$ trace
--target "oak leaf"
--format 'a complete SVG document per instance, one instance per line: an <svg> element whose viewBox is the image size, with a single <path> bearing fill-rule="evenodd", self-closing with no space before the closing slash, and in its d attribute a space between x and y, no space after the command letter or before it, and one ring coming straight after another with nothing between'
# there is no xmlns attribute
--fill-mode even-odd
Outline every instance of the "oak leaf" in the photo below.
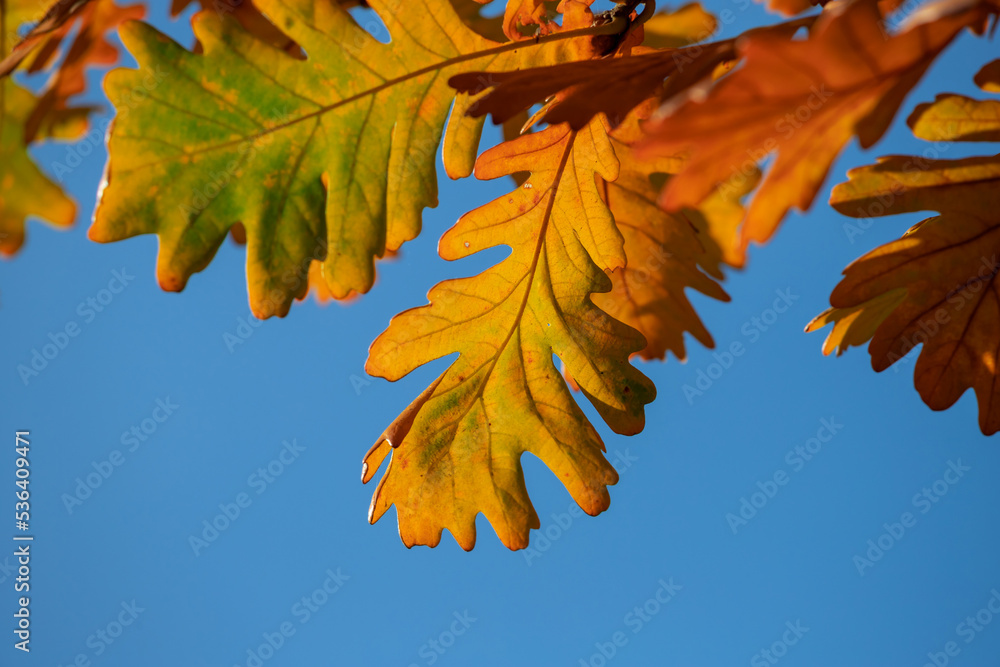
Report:
<svg viewBox="0 0 1000 667"><path fill-rule="evenodd" d="M26 121L25 136L27 142L33 141L41 126L54 114L58 115L71 106L70 99L86 90L87 68L113 65L119 58L118 49L107 41L106 34L115 29L124 21L140 19L145 15L145 8L141 5L119 6L111 0L93 0L82 5L72 21L68 20L47 35L28 71L35 72L45 67L61 43L72 34L73 38L41 94L34 110Z"/></svg>
<svg viewBox="0 0 1000 667"><path fill-rule="evenodd" d="M656 14L646 22L654 25L647 33L645 24L628 25L630 33L638 35L646 46L631 45L614 57L582 62L570 62L499 73L467 72L452 77L449 83L459 91L478 96L467 112L474 117L491 115L495 123L501 124L538 102L546 101L544 112L536 117L551 124L568 123L576 130L583 127L599 114L605 114L615 126L650 97L664 91L664 79L668 80L667 88L672 94L681 92L709 77L719 64L736 57L735 39L684 48L651 48L665 43L690 44L705 38L715 26L715 19L697 5L688 5L674 13ZM772 29L789 37L801 23Z"/></svg>
<svg viewBox="0 0 1000 667"><path fill-rule="evenodd" d="M881 372L921 345L914 376L915 385L926 405L940 411L955 403L967 389L973 388L978 399L980 429L988 435L1000 430L1000 351L997 340L1000 325L1000 155L943 160L890 155L873 165L849 171L850 180L834 188L830 202L839 212L859 218L931 210L941 214L915 225L900 239L876 249L849 265L830 298L832 307L807 327L809 331L833 321L834 330L824 347L824 352L861 344L870 338L869 351L874 369ZM995 140L1000 134L1000 117L982 113L983 105L970 100L956 105L956 96L942 96L932 104L919 106L908 122L919 137L935 140Z"/></svg>
<svg viewBox="0 0 1000 667"><path fill-rule="evenodd" d="M853 0L841 5L831 5L822 13L805 40L789 40L779 33L759 30L744 37L737 46L743 65L718 81L705 96L688 99L646 127L650 136L641 154L688 155L684 170L668 182L660 202L671 211L696 205L722 181L756 165L772 153L777 153L750 205L741 233L742 246L768 240L790 209L808 210L832 163L847 142L856 135L865 149L881 138L906 95L937 56L964 28L981 22L985 9L979 7L916 26L902 34L886 37L882 29L881 16L874 0Z"/></svg>
<svg viewBox="0 0 1000 667"><path fill-rule="evenodd" d="M738 62L737 43L749 35L765 33L775 39L790 40L799 29L812 25L817 17L804 17L772 26L752 29L737 38L702 44L691 44L708 36L705 31L715 24L715 19L695 5L689 5L674 14L656 14L643 25L636 19L629 27L629 34L639 38L628 40L613 57L583 62L570 62L490 75L480 72L469 72L453 77L450 82L457 90L479 95L467 113L475 117L491 115L495 123L504 123L515 114L544 100L544 107L533 116L535 122L545 121L551 124L568 123L577 130L597 115L605 114L615 126L652 95L676 105L679 99L701 95L706 87L735 67ZM650 48L666 40L691 45L675 48ZM709 17L707 23L691 19L690 15ZM648 23L656 23L653 30L647 30Z"/></svg>
<svg viewBox="0 0 1000 667"><path fill-rule="evenodd" d="M0 256L13 256L23 244L25 236L25 222L28 217L37 216L57 227L64 228L71 226L75 218L76 208L72 200L35 165L28 154L24 133L24 125L38 99L6 77L0 80L0 162L4 165L0 176ZM86 130L88 108L78 109L64 109L50 116L47 122L39 128L39 138L73 139Z"/></svg>
<svg viewBox="0 0 1000 667"><path fill-rule="evenodd" d="M543 0L507 0L503 21L503 31L508 38L515 41L546 34L558 29L558 24L551 20L550 5L557 4Z"/></svg>
<svg viewBox="0 0 1000 667"><path fill-rule="evenodd" d="M194 30L205 54L192 54L144 23L126 23L119 33L140 64L140 70L118 70L108 75L106 87L113 100L141 87L148 71L162 73L162 82L117 119L109 142L110 164L90 237L103 243L151 232L161 237L157 275L164 290L180 291L193 273L206 267L233 223L242 222L247 232L247 276L252 310L256 316L285 315L293 298L304 295L311 261L323 261L323 276L334 297L368 291L374 279L374 260L418 235L422 208L437 205L435 154L455 94L445 82L459 68L516 69L522 61L554 62L591 57L590 36L574 29L590 23L585 4L569 2L575 12L564 16L564 31L536 44L495 44L466 27L449 3L438 0L373 0L369 3L387 26L393 43L383 45L359 27L342 6L310 0L259 0L256 5L309 55L301 61L247 33L233 18L204 11L194 17ZM445 169L453 178L470 172L482 124L463 116L469 98L459 97L452 112L444 147Z"/></svg>
<svg viewBox="0 0 1000 667"><path fill-rule="evenodd" d="M439 243L440 256L453 261L494 246L510 246L511 256L478 276L443 282L429 291L429 305L400 313L372 345L366 371L394 382L424 364L458 351L459 357L394 421L365 457L363 481L370 481L387 456L391 459L373 497L369 518L374 523L394 504L403 543L436 546L446 527L466 551L475 545L475 517L483 512L507 548L526 548L529 530L541 525L525 489L520 457L527 451L539 457L560 479L583 510L594 516L609 507L608 487L618 476L603 455L603 441L575 402L553 362L553 354L563 361L584 393L615 433L633 434L644 427L643 407L656 393L650 382L629 363L629 356L646 346L642 335L595 307L590 295L611 289L607 272L625 265L623 239L599 193L595 176L614 181L620 164L600 121L577 132L560 125L488 149L476 162L476 178L490 179L528 170L532 176L517 190L463 216Z"/></svg>
<svg viewBox="0 0 1000 667"><path fill-rule="evenodd" d="M50 6L31 0L6 0L0 8L4 26L0 40L4 47L0 49L0 77L7 76L20 66L22 62L38 48L44 44L41 55L35 57L40 63L36 68L43 66L52 57L66 33L62 28L87 9L91 0L56 0ZM10 39L10 35L16 34L16 30L25 24L33 24L29 31L16 41Z"/></svg>
<svg viewBox="0 0 1000 667"><path fill-rule="evenodd" d="M688 287L720 301L729 301L729 296L718 282L723 279L722 266L741 266L722 244L729 240L744 215L738 199L748 190L734 187L715 192L695 210L690 209L673 215L658 208L656 201L664 180L680 169L680 159L669 158L641 161L636 159L632 146L643 137L639 124L644 115L641 107L609 135L620 163L619 176L613 181L598 179L599 188L624 238L627 265L611 272L613 290L593 296L594 303L608 314L640 331L646 338L647 346L637 354L644 359L663 359L669 350L680 360L686 359L684 333L688 332L705 347L714 348L714 341L685 294Z"/></svg>

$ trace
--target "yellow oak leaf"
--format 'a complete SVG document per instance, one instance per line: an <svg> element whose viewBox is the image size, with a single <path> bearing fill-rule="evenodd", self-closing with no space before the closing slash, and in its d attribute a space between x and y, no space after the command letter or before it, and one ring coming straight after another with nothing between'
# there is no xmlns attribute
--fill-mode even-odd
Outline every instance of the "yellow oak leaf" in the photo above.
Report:
<svg viewBox="0 0 1000 667"><path fill-rule="evenodd" d="M643 45L655 48L681 48L708 39L718 29L718 19L711 13L707 11L697 2L692 2L672 11L662 11L655 14L643 24L644 36Z"/></svg>
<svg viewBox="0 0 1000 667"><path fill-rule="evenodd" d="M976 100L960 95L945 94L937 96L935 102L920 105L916 108L911 125L915 135L921 138L934 141L1000 141L1000 100Z"/></svg>
<svg viewBox="0 0 1000 667"><path fill-rule="evenodd" d="M646 346L642 335L595 307L590 294L609 291L612 283L606 273L625 265L623 240L599 194L595 176L611 182L618 176L619 162L602 124L597 121L579 131L556 125L485 151L476 163L476 178L490 179L528 170L532 176L513 192L463 216L439 243L440 256L453 261L494 246L510 246L511 255L476 277L445 281L429 291L430 304L398 315L372 345L366 371L394 382L425 363L457 352L459 356L390 426L365 457L363 481L370 481L387 456L391 459L373 497L369 518L374 523L394 504L403 543L437 546L446 527L466 551L475 545L475 517L482 512L507 548L526 548L530 528L539 528L539 519L527 495L520 460L525 451L536 455L555 473L584 511L594 516L609 507L608 485L617 482L617 474L605 458L603 441L574 400L552 359L557 356L610 427L617 433L634 434L644 427L643 406L654 398L655 388L629 361L629 356Z"/></svg>
<svg viewBox="0 0 1000 667"><path fill-rule="evenodd" d="M814 318L804 329L807 333L816 331L832 323L833 327L825 340L822 349L823 355L828 355L835 351L838 357L850 347L863 345L871 339L878 327L905 298L906 289L890 290L859 305L847 308L830 308Z"/></svg>

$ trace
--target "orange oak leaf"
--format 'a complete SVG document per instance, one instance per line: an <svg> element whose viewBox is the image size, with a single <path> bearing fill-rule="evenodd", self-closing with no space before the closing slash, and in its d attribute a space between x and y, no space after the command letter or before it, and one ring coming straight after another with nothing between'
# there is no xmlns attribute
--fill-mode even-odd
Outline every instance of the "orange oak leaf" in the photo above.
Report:
<svg viewBox="0 0 1000 667"><path fill-rule="evenodd" d="M508 0L503 19L503 32L509 39L514 41L552 33L553 29L558 29L558 24L551 20L553 17L550 11L550 6L557 4L544 0Z"/></svg>
<svg viewBox="0 0 1000 667"><path fill-rule="evenodd" d="M912 158L896 157L883 158L875 165L850 171L851 181L835 188L832 198L833 207L850 216L878 205L882 215L935 209L942 215L925 221L902 238L870 252L847 267L844 278L831 295L831 306L839 309L884 307L877 299L894 290L905 289L906 298L887 314L874 332L869 347L874 370L882 371L922 344L915 368L915 385L926 404L937 411L948 408L971 386L979 400L980 426L985 435L1000 431L1000 357L998 353L1000 322L1000 231L1000 156L952 160L928 160L916 169Z"/></svg>
<svg viewBox="0 0 1000 667"><path fill-rule="evenodd" d="M978 398L980 428L987 436L1000 430L1000 253L1000 155L947 160L900 156L885 157L876 164L849 171L850 180L834 188L830 202L839 212L858 218L931 210L941 214L915 225L901 238L876 249L849 265L830 298L832 307L809 324L807 332L833 322L834 328L823 347L825 355L870 340L869 349L874 370L882 371L922 345L915 367L914 384L928 407L940 411L953 405L969 387ZM920 105L907 122L918 137L930 140L996 140L1000 135L1000 117L983 111L983 103L955 96L939 96L935 103ZM988 88L988 76L980 72L976 80L984 89Z"/></svg>
<svg viewBox="0 0 1000 667"><path fill-rule="evenodd" d="M394 421L365 457L362 480L368 482L388 456L391 460L373 496L369 519L373 523L395 504L401 538L406 545L437 545L446 527L466 551L475 545L475 517L483 512L507 548L526 548L530 529L541 525L525 488L520 458L527 451L537 456L557 475L583 510L594 516L609 507L608 487L618 476L603 455L604 443L575 401L553 362L554 355L563 361L586 397L616 433L633 434L644 427L643 407L656 393L649 380L629 363L629 356L646 346L642 335L595 307L590 295L612 288L606 272L625 265L623 240L599 194L595 174L608 181L617 178L619 164L603 126L596 122L578 132L561 125L519 137L485 152L476 163L476 178L490 179L528 170L532 176L513 192L463 216L441 239L439 253L452 261L500 244L512 248L509 257L476 277L441 282L428 293L430 304L399 314L372 345L366 371L394 382L424 364L458 351L459 357Z"/></svg>
<svg viewBox="0 0 1000 667"><path fill-rule="evenodd" d="M786 16L793 16L808 10L818 4L824 4L826 0L756 0L759 2L766 2L767 9L773 12Z"/></svg>
<svg viewBox="0 0 1000 667"><path fill-rule="evenodd" d="M641 161L636 159L631 146L642 137L639 125L642 112L635 112L609 135L621 166L615 181L598 180L602 198L607 203L624 238L627 265L611 272L613 290L593 296L594 303L608 314L640 331L647 339L647 346L637 353L643 359L663 359L669 350L680 360L686 359L684 333L688 332L705 347L714 348L714 341L685 294L685 289L690 288L716 299L729 302L729 297L717 281L723 279L721 266L734 261L717 242L714 231L724 238L731 238L744 213L738 198L748 190L734 187L715 193L697 209L671 214L660 209L656 202L663 180L680 168L680 160L670 158Z"/></svg>
<svg viewBox="0 0 1000 667"><path fill-rule="evenodd" d="M818 19L806 40L789 40L765 30L748 35L738 43L743 65L717 82L705 95L687 99L647 126L649 137L641 151L642 155L688 155L685 168L667 183L660 202L671 212L696 205L718 184L746 167L756 165L772 153L777 153L750 205L741 233L742 245L767 241L790 209L808 210L832 163L847 142L856 135L865 149L882 136L906 95L937 56L964 28L981 22L986 10L982 6L916 26L906 32L886 38L881 27L881 15L874 0L855 0L839 5L831 5Z"/></svg>
<svg viewBox="0 0 1000 667"><path fill-rule="evenodd" d="M632 46L610 58L581 62L571 62L500 73L468 72L452 77L449 83L459 91L479 95L467 112L474 117L491 115L495 123L501 123L538 102L547 101L545 111L537 117L551 124L568 123L574 128L581 128L602 112L616 125L653 94L662 97L678 96L713 79L721 66L737 59L736 38L711 43L675 48L650 48L646 46ZM657 45L667 40L676 43L692 43L709 36L706 30L714 26L714 18L696 6L695 10L680 9L676 14L656 14L649 21L655 24L649 33L637 21L630 30L647 44ZM746 34L765 32L775 39L789 40L799 28L812 24L814 17L808 17L774 26L752 30Z"/></svg>

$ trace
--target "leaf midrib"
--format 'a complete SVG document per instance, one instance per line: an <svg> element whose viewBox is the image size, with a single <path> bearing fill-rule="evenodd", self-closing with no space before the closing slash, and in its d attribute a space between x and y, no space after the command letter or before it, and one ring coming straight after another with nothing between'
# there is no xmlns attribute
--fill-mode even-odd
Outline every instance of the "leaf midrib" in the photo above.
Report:
<svg viewBox="0 0 1000 667"><path fill-rule="evenodd" d="M458 64L508 52L563 40L586 36L604 34L606 26L582 28L540 37L531 42L511 42L491 48L460 55L435 63L386 81L378 85L327 105L321 106L316 110L249 135L223 142L142 165L142 169L159 166L175 160L189 158L241 144L248 141L256 141L268 135L296 125L302 122L318 117L367 97L374 96L384 91L430 73L438 72ZM189 56L195 54L185 51Z"/></svg>

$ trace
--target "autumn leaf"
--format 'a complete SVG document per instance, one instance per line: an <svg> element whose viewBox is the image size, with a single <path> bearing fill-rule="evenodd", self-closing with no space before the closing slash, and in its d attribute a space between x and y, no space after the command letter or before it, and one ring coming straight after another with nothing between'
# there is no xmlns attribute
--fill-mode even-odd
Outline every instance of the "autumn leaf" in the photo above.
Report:
<svg viewBox="0 0 1000 667"><path fill-rule="evenodd" d="M786 16L793 16L808 10L818 4L824 4L819 0L756 0L760 2L766 2L767 9L773 12Z"/></svg>
<svg viewBox="0 0 1000 667"><path fill-rule="evenodd" d="M472 117L492 116L495 123L502 124L539 102L547 101L543 119L550 124L569 123L574 130L584 127L597 115L603 113L611 119L613 125L622 120L637 106L659 91L665 78L677 71L678 64L685 61L672 50L628 49L628 56L533 67L521 70L495 73L471 71L453 76L448 83L461 92L477 96L475 103L469 106L467 113ZM697 40L704 36L703 26L692 22L686 14L676 15L659 15L654 40ZM721 58L732 51L732 45L728 43L720 47L714 47L706 60L713 56Z"/></svg>
<svg viewBox="0 0 1000 667"><path fill-rule="evenodd" d="M466 551L475 545L475 517L483 512L504 544L513 550L527 547L529 530L540 524L526 492L520 459L525 451L536 455L556 474L585 512L595 516L609 506L607 485L616 483L617 475L603 455L604 443L575 402L554 364L553 354L563 361L583 391L615 433L633 434L643 429L643 406L655 397L651 383L628 362L630 355L646 346L641 334L601 312L589 296L612 288L606 272L625 265L623 240L602 200L594 177L615 180L620 165L602 125L597 122L577 132L558 125L487 150L476 163L476 178L489 179L529 170L532 176L517 190L463 216L442 238L438 250L444 259L455 260L501 244L511 247L510 257L476 277L444 281L429 292L429 305L400 313L372 345L366 371L394 382L424 364L458 351L459 357L396 419L365 457L363 480L368 482L391 453L389 464L371 502L370 521L374 523L394 504L397 509L400 536L406 545L437 545L445 527Z"/></svg>
<svg viewBox="0 0 1000 667"><path fill-rule="evenodd" d="M536 118L552 124L569 123L575 130L583 127L599 114L606 114L614 126L651 96L677 97L713 80L724 66L737 59L736 38L678 48L655 48L633 45L617 53L615 57L583 62L570 62L500 73L468 72L451 77L450 84L459 91L479 95L467 112L474 117L489 115L499 124L539 102L546 101L545 111ZM674 14L656 14L649 21L655 24L650 33L637 19L630 29L643 36L643 44L659 44L665 41L690 44L706 37L706 27L714 24L715 19L695 5L695 11L682 9ZM752 30L746 34L766 32L776 39L789 40L798 29L812 24L813 18L807 17L774 26ZM708 17L712 21L693 20L691 15Z"/></svg>
<svg viewBox="0 0 1000 667"><path fill-rule="evenodd" d="M508 38L514 41L536 36L548 34L559 28L558 24L551 20L550 7L557 4L543 0L507 0L503 21L503 31Z"/></svg>
<svg viewBox="0 0 1000 667"><path fill-rule="evenodd" d="M9 257L16 253L24 243L26 218L36 216L57 227L64 228L71 226L75 218L76 208L72 200L35 165L28 154L24 134L24 123L37 102L33 95L7 78L0 80L0 161L4 166L0 179L0 256ZM39 129L40 138L53 138L68 139L78 137L86 128L87 109L64 109L50 117L48 122Z"/></svg>
<svg viewBox="0 0 1000 667"><path fill-rule="evenodd" d="M482 12L484 8L492 0L449 0L456 12L467 26L482 36L493 41L502 42L507 40L503 27L503 16L494 16L490 17L484 16Z"/></svg>
<svg viewBox="0 0 1000 667"><path fill-rule="evenodd" d="M680 160L671 157L641 162L635 158L632 145L643 137L639 124L644 115L640 108L609 135L621 166L615 181L598 180L602 198L607 203L624 238L627 265L611 272L613 290L593 296L594 303L608 314L640 331L647 339L647 346L637 354L645 359L663 359L669 350L680 360L686 359L684 333L688 332L705 347L714 348L714 341L685 294L688 287L720 301L729 301L729 296L720 285L723 264L742 265L719 245L713 231L723 238L730 238L744 215L738 199L748 190L734 187L715 193L697 209L670 215L659 208L656 202L664 178L680 169Z"/></svg>
<svg viewBox="0 0 1000 667"><path fill-rule="evenodd" d="M926 405L940 411L954 404L969 387L975 390L979 405L979 428L988 435L1000 430L1000 361L996 339L1000 328L1000 256L1000 156L973 157L955 160L936 160L892 155L873 165L849 171L850 181L835 187L830 201L838 211L858 218L930 210L941 214L913 226L906 235L871 252L849 265L830 298L832 307L807 328L812 331L831 321L835 326L823 352L871 341L869 349L874 370L882 371L922 344L915 368L914 383ZM985 104L954 96L940 96L933 104L919 106L908 122L918 137L933 140L995 140L1000 132L1000 118L982 113ZM985 79L976 79L986 88Z"/></svg>
<svg viewBox="0 0 1000 667"><path fill-rule="evenodd" d="M34 0L4 0L1 13L4 25L1 40L4 48L0 48L0 77L5 77L17 68L35 49L44 44L40 58L42 66L54 53L65 33L63 26L87 9L91 0L56 0L49 6ZM21 39L14 43L8 38L19 26L33 22L32 28Z"/></svg>
<svg viewBox="0 0 1000 667"><path fill-rule="evenodd" d="M50 80L45 87L35 108L26 122L25 136L27 141L33 141L39 129L51 115L60 113L70 107L69 99L85 91L87 68L113 65L119 58L118 49L107 41L106 33L114 29L124 21L141 19L145 13L145 8L140 5L117 6L112 0L93 0L85 5L79 13L77 21L63 23L48 39L47 43L41 47L39 57L28 70L35 72L47 51L56 49L75 26L76 30L73 40Z"/></svg>
<svg viewBox="0 0 1000 667"><path fill-rule="evenodd" d="M772 153L777 153L750 205L741 233L743 246L767 241L790 209L808 210L832 163L847 142L856 135L865 149L881 138L905 96L936 57L962 29L981 20L984 11L978 8L916 26L904 33L886 38L882 31L880 13L874 0L856 0L824 10L806 40L788 40L782 35L759 30L738 43L743 65L717 82L703 98L692 97L646 128L650 136L640 153L644 155L689 155L684 171L669 181L660 201L671 212L696 205L723 180L755 166Z"/></svg>
<svg viewBox="0 0 1000 667"><path fill-rule="evenodd" d="M660 49L670 48L671 49L682 48L702 41L714 34L718 27L718 20L714 15L707 11L697 1L682 6L674 11L659 11L643 23L644 39L641 43L645 46Z"/></svg>
<svg viewBox="0 0 1000 667"><path fill-rule="evenodd" d="M878 327L905 298L906 289L890 290L859 305L846 308L830 308L814 318L805 328L806 333L817 331L830 324L834 326L821 347L823 354L828 355L835 351L838 357L852 346L860 347L871 339Z"/></svg>
<svg viewBox="0 0 1000 667"><path fill-rule="evenodd" d="M260 0L256 5L310 56L301 61L245 32L234 19L203 11L194 18L194 30L205 54L192 54L144 23L126 23L119 33L140 64L139 71L119 70L108 75L106 87L112 100L142 86L148 71L162 73L162 82L117 119L109 144L110 166L90 237L103 243L151 232L161 237L157 273L163 289L181 291L191 274L206 268L231 225L241 221L247 230L247 276L252 310L257 317L286 314L292 299L305 293L310 262L323 260L323 275L334 297L368 291L374 279L374 260L418 235L422 208L437 205L435 154L454 95L445 82L458 68L515 69L522 61L551 62L590 57L590 36L575 28L591 24L586 6L573 2L564 17L565 31L538 43L497 45L466 27L448 3L437 0L369 2L392 34L392 44L382 44L359 27L343 7L309 0ZM466 97L456 101L444 147L446 171L453 177L469 173L478 143L481 124L464 116Z"/></svg>
<svg viewBox="0 0 1000 667"><path fill-rule="evenodd" d="M921 138L932 141L1000 141L1000 100L976 100L961 95L946 94L939 95L933 103L919 105L912 116L911 126L915 135Z"/></svg>
<svg viewBox="0 0 1000 667"><path fill-rule="evenodd" d="M192 4L196 4L206 10L210 10L229 15L236 19L245 30L264 42L297 58L304 58L301 48L264 16L251 0L171 0L171 16L175 17L184 11ZM336 0L344 8L356 6L360 3L347 0ZM194 52L201 53L201 44L195 44Z"/></svg>
<svg viewBox="0 0 1000 667"><path fill-rule="evenodd" d="M996 93L1000 93L1000 60L995 60L985 66L975 75L974 80L977 85L987 92Z"/></svg>

